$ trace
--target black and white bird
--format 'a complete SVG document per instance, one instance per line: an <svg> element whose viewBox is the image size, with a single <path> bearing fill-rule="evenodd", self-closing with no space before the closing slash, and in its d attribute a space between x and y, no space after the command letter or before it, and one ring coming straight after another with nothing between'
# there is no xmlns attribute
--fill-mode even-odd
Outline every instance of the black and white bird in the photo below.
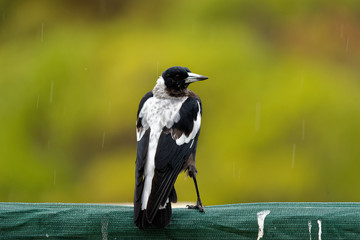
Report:
<svg viewBox="0 0 360 240"><path fill-rule="evenodd" d="M137 114L137 152L135 176L134 211L134 222L141 230L150 226L159 228L163 228L169 224L172 215L171 202L177 202L177 195L174 186L177 177L182 170L187 171L189 176L193 178L197 195L197 204L187 208L198 209L204 213L204 208L200 199L196 178L195 157L201 122L202 106L200 98L193 92L187 89L190 83L204 80L208 77L193 73L186 67L175 66L168 69L159 77L154 88L144 96L140 102Z"/></svg>

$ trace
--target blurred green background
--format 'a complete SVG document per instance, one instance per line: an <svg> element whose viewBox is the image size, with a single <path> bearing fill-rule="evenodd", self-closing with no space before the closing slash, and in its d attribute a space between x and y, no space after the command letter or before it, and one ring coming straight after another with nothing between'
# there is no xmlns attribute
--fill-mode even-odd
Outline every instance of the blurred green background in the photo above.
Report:
<svg viewBox="0 0 360 240"><path fill-rule="evenodd" d="M43 202L132 202L133 196L136 149L135 126L137 107L142 96L153 87L158 76L167 68L176 65L186 66L194 72L208 76L210 80L189 86L203 99L202 131L198 145L197 162L199 187L205 205L265 201L360 201L359 181L360 157L360 0L243 1L198 0L168 1L62 0L44 1L1 0L0 8L0 201ZM179 201L195 201L196 197L193 182L182 173L176 183Z"/></svg>

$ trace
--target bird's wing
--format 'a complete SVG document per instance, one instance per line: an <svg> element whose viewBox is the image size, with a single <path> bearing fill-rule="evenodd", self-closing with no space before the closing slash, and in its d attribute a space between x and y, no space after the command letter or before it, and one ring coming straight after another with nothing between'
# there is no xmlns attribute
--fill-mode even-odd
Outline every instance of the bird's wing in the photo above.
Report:
<svg viewBox="0 0 360 240"><path fill-rule="evenodd" d="M160 136L155 157L155 171L151 191L146 209L147 221L152 222L160 206L164 206L167 202L170 195L169 201L176 202L176 194L173 188L175 182L178 175L181 171L185 162L188 160L191 154L195 155L196 147L200 129L202 108L200 99L192 97L189 97L182 105L179 111L180 119L170 128L164 128Z"/></svg>
<svg viewBox="0 0 360 240"><path fill-rule="evenodd" d="M135 180L134 206L134 221L136 221L139 215L141 208L141 197L143 189L144 183L143 175L144 171L144 166L147 155L148 149L150 130L149 126L142 126L142 119L138 116L143 106L147 100L153 96L151 91L144 96L140 102L139 107L137 114L137 123L136 121L137 129L137 155L136 159Z"/></svg>

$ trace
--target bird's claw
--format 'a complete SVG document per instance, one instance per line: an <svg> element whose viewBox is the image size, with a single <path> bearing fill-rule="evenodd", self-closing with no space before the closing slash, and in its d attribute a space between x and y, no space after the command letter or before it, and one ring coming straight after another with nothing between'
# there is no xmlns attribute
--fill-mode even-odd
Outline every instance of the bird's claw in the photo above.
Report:
<svg viewBox="0 0 360 240"><path fill-rule="evenodd" d="M204 212L205 213L204 207L206 207L201 204L197 204L195 205L187 205L185 206L189 209L198 209L200 212Z"/></svg>

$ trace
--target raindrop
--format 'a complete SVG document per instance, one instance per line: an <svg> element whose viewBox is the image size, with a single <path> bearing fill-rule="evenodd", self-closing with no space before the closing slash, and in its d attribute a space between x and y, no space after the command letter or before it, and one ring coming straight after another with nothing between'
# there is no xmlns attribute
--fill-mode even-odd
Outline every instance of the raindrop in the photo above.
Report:
<svg viewBox="0 0 360 240"><path fill-rule="evenodd" d="M102 143L102 150L104 148L105 140L105 131L103 132Z"/></svg>
<svg viewBox="0 0 360 240"><path fill-rule="evenodd" d="M260 128L260 124L261 110L261 104L259 103L257 103L256 106L255 124L255 132L258 132Z"/></svg>
<svg viewBox="0 0 360 240"><path fill-rule="evenodd" d="M292 160L292 163L291 167L294 168L295 166L295 158L296 144L293 144Z"/></svg>
<svg viewBox="0 0 360 240"><path fill-rule="evenodd" d="M302 120L302 140L306 139L305 138L305 120Z"/></svg>
<svg viewBox="0 0 360 240"><path fill-rule="evenodd" d="M39 95L37 96L36 109L38 109L39 103L39 98L40 96Z"/></svg>
<svg viewBox="0 0 360 240"><path fill-rule="evenodd" d="M343 39L343 32L344 26L342 23L340 26L340 38Z"/></svg>
<svg viewBox="0 0 360 240"><path fill-rule="evenodd" d="M51 80L50 93L49 102L51 106L53 99L53 94L54 82L52 81Z"/></svg>
<svg viewBox="0 0 360 240"><path fill-rule="evenodd" d="M235 177L235 161L233 161L233 177Z"/></svg>
<svg viewBox="0 0 360 240"><path fill-rule="evenodd" d="M41 26L41 42L45 41L44 40L44 23L42 23Z"/></svg>
<svg viewBox="0 0 360 240"><path fill-rule="evenodd" d="M47 237L45 238L49 238L49 234L44 235Z"/></svg>
<svg viewBox="0 0 360 240"><path fill-rule="evenodd" d="M56 185L56 170L54 170L54 180L53 184Z"/></svg>
<svg viewBox="0 0 360 240"><path fill-rule="evenodd" d="M237 170L236 165L236 161L233 161L233 176L235 179L236 175L240 180L240 174L241 170L239 167Z"/></svg>
<svg viewBox="0 0 360 240"><path fill-rule="evenodd" d="M308 226L309 232L310 240L312 239L311 236L311 231L312 225L310 219L308 222Z"/></svg>
<svg viewBox="0 0 360 240"><path fill-rule="evenodd" d="M108 106L108 112L109 116L111 112L111 108L112 106L111 107L112 104L110 99Z"/></svg>
<svg viewBox="0 0 360 240"><path fill-rule="evenodd" d="M106 15L107 9L107 1L100 1L100 12L102 15Z"/></svg>
<svg viewBox="0 0 360 240"><path fill-rule="evenodd" d="M300 81L301 86L300 87L302 93L304 90L304 76L302 75L300 79L301 83Z"/></svg>
<svg viewBox="0 0 360 240"><path fill-rule="evenodd" d="M157 73L156 77L160 76L159 75L159 62L157 62Z"/></svg>
<svg viewBox="0 0 360 240"><path fill-rule="evenodd" d="M86 67L84 67L84 71L87 71L89 69Z"/></svg>
<svg viewBox="0 0 360 240"><path fill-rule="evenodd" d="M8 196L8 200L10 203L13 199L13 194L14 196L13 191L11 191L12 192L9 192Z"/></svg>
<svg viewBox="0 0 360 240"><path fill-rule="evenodd" d="M346 46L345 51L348 52L349 50L349 37L347 37L346 42Z"/></svg>

